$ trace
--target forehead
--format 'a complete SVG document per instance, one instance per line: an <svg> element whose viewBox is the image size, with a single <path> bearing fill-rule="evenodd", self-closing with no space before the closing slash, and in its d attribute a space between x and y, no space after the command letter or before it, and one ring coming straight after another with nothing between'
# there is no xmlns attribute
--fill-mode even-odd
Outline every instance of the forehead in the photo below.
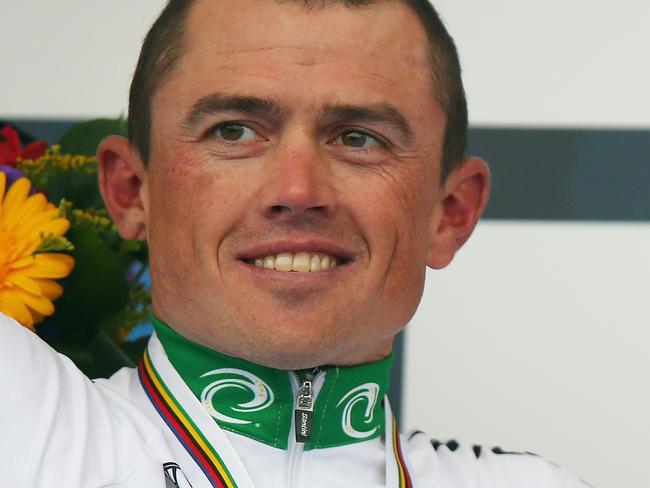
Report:
<svg viewBox="0 0 650 488"><path fill-rule="evenodd" d="M416 15L400 1L379 1L368 6L350 7L335 3L307 9L302 2L269 0L239 0L235 3L223 0L196 0L186 21L183 55L170 78L156 95L156 99L165 99L172 94L178 103L190 105L199 98L213 92L242 94L282 99L287 105L317 107L329 103L391 103L416 117L429 110L439 111L435 101L427 37Z"/></svg>

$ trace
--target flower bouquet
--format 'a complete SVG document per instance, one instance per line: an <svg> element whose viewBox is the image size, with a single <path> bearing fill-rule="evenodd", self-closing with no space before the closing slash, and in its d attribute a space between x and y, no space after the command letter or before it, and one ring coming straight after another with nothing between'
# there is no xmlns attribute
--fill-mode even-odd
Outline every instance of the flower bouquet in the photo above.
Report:
<svg viewBox="0 0 650 488"><path fill-rule="evenodd" d="M34 331L56 349L70 357L90 377L107 376L122 366L137 363L147 339L129 340L134 327L149 320L150 298L147 282L147 251L144 242L122 240L104 207L97 184L97 162L94 155L99 142L109 134L126 134L126 123L122 120L100 119L75 125L66 132L58 144L48 147L44 141L34 141L24 145L18 132L8 124L0 131L0 310Z"/></svg>

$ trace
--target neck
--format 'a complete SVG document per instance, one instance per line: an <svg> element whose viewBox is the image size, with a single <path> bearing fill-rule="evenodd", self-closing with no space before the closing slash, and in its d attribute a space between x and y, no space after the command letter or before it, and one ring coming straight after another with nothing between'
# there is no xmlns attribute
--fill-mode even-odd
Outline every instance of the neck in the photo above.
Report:
<svg viewBox="0 0 650 488"><path fill-rule="evenodd" d="M163 323L153 318L156 332L170 361L187 385L220 427L285 450L293 433L298 431L297 441L305 443L305 450L330 447L364 441L382 435L384 412L382 399L387 392L392 355L378 362L346 367L325 365L311 370L289 371L267 367L225 355L188 340ZM305 431L304 412L308 412L311 424L307 436L301 436ZM306 405L307 389L311 389L313 404Z"/></svg>

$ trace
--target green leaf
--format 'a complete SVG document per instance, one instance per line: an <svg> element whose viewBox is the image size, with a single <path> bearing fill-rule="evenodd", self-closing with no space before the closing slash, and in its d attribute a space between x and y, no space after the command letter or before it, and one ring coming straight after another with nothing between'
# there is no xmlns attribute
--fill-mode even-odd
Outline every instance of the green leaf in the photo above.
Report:
<svg viewBox="0 0 650 488"><path fill-rule="evenodd" d="M108 136L113 134L127 136L127 123L123 118L116 119L97 119L73 125L60 139L61 153L78 154L89 156L94 156L101 141Z"/></svg>
<svg viewBox="0 0 650 488"><path fill-rule="evenodd" d="M122 349L129 358L135 364L139 363L143 355L149 340L149 337L145 337L139 339L135 341L130 341L126 342L122 345Z"/></svg>
<svg viewBox="0 0 650 488"><path fill-rule="evenodd" d="M121 368L125 366L132 367L136 365L106 333L100 330L97 335L90 344L90 351L92 355L96 369L96 377L108 377Z"/></svg>
<svg viewBox="0 0 650 488"><path fill-rule="evenodd" d="M43 235L41 232L42 239L41 243L34 252L36 254L40 253L57 252L69 252L74 250L74 247L70 241L66 237L60 236L54 236L53 234Z"/></svg>
<svg viewBox="0 0 650 488"><path fill-rule="evenodd" d="M98 377L99 369L90 351L88 343L80 343L65 341L49 341L50 345L57 351L71 359L75 364L84 374L90 378Z"/></svg>
<svg viewBox="0 0 650 488"><path fill-rule="evenodd" d="M100 209L105 207L99 191L96 174L69 171L67 172L58 172L50 176L47 185L47 190L50 201L57 202L63 199L70 201L78 208L93 208Z"/></svg>
<svg viewBox="0 0 650 488"><path fill-rule="evenodd" d="M71 228L67 235L68 239L74 244L75 249L72 255L77 263L71 274L64 282L64 295L55 302L56 311L54 318L65 339L82 340L94 337L101 324L126 307L129 295L129 289L126 277L126 263L102 241L90 224L80 224Z"/></svg>
<svg viewBox="0 0 650 488"><path fill-rule="evenodd" d="M84 374L90 378L108 377L124 366L133 367L138 362L140 358L133 360L123 351L101 329L94 337L82 342L67 340L52 340L48 341L52 347L72 360L75 364Z"/></svg>

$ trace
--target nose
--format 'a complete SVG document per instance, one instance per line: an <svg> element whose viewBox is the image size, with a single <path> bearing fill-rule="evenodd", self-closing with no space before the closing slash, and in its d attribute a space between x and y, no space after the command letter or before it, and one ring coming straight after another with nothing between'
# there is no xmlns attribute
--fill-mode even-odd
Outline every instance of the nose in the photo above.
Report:
<svg viewBox="0 0 650 488"><path fill-rule="evenodd" d="M327 161L314 145L302 142L283 148L278 147L271 160L266 166L267 175L264 186L261 190L260 202L264 216L269 219L274 219L304 214L325 216L330 215L334 212L336 203L332 177Z"/></svg>

